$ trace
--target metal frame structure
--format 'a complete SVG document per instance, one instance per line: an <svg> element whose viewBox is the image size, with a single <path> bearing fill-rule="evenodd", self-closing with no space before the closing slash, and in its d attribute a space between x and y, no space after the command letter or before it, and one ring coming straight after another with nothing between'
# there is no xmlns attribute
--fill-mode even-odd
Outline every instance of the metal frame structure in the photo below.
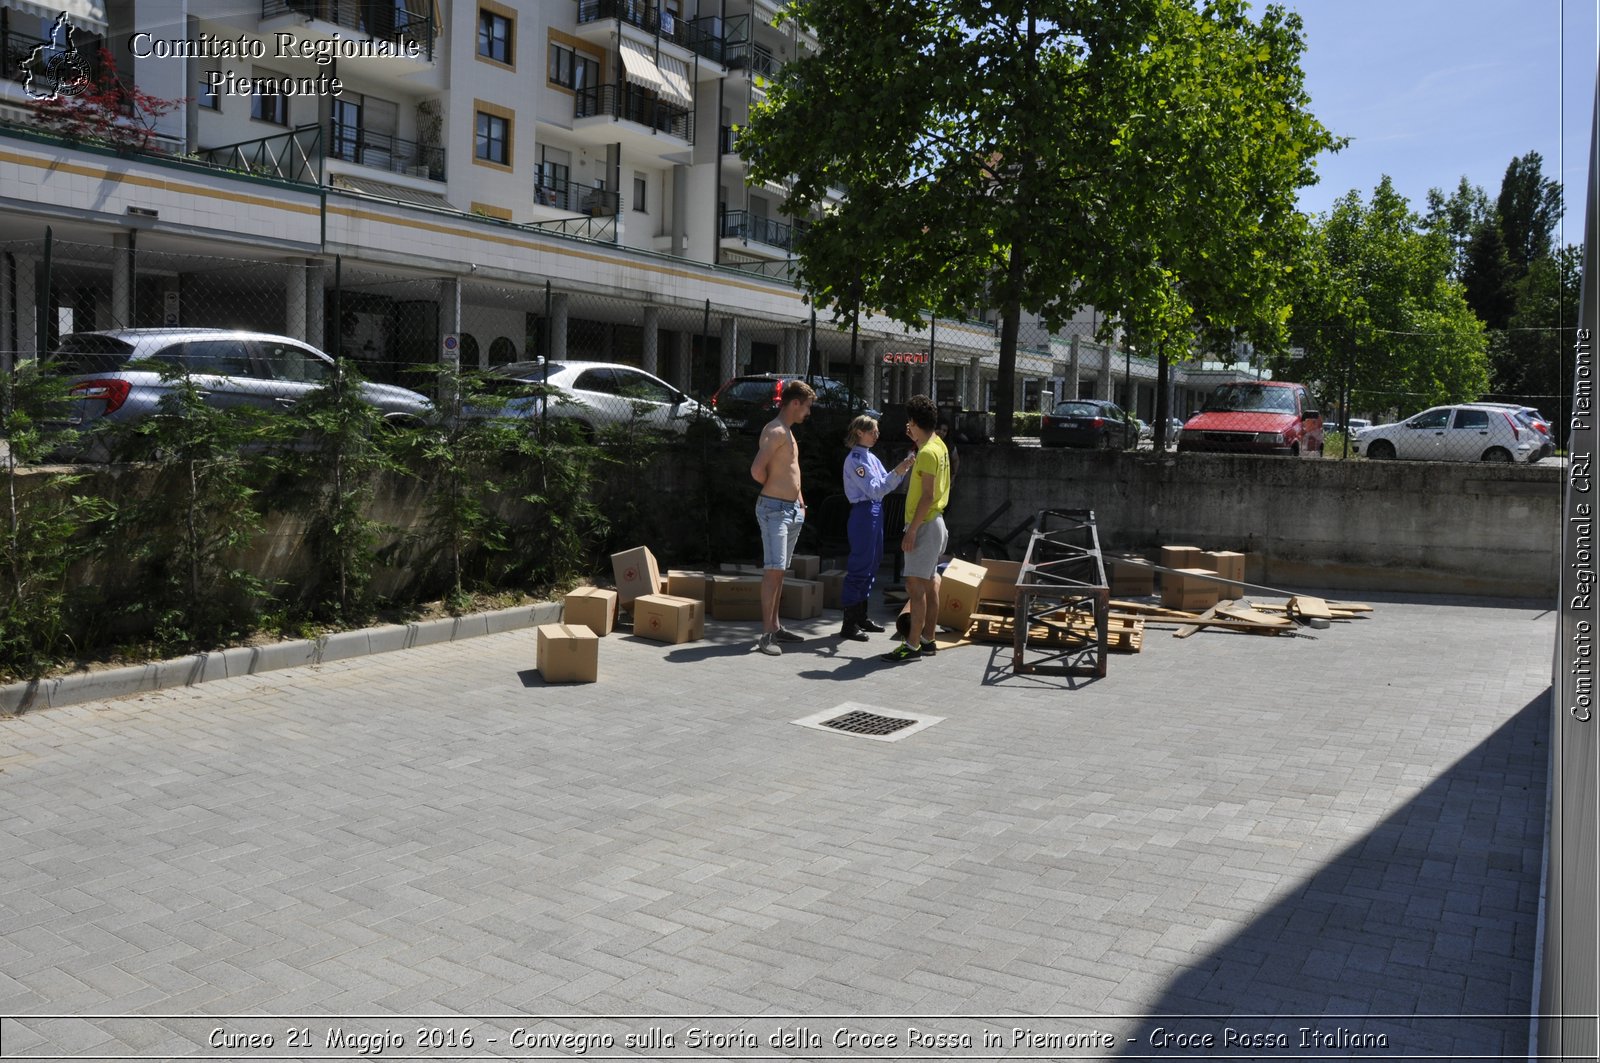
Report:
<svg viewBox="0 0 1600 1063"><path fill-rule="evenodd" d="M1015 601L1013 673L1042 674L1102 678L1106 676L1110 592L1098 539L1094 514L1092 510L1043 510L1038 513L1018 578ZM1074 617L1078 631L1092 623L1094 636L1087 644L1067 631ZM1043 634L1034 632L1036 623Z"/></svg>

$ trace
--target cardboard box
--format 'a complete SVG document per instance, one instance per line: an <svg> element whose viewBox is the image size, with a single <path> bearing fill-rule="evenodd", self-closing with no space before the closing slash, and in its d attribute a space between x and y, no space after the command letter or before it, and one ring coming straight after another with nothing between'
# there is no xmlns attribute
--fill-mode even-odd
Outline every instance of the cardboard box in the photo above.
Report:
<svg viewBox="0 0 1600 1063"><path fill-rule="evenodd" d="M1221 576L1238 582L1220 586L1222 597L1241 597L1245 590L1241 585L1245 576L1245 554L1231 551L1209 551L1202 554L1202 565Z"/></svg>
<svg viewBox="0 0 1600 1063"><path fill-rule="evenodd" d="M545 682L597 682L599 637L586 626L566 624L540 625L536 630L536 666Z"/></svg>
<svg viewBox="0 0 1600 1063"><path fill-rule="evenodd" d="M784 580L779 607L779 617L794 619L806 619L820 616L823 608L823 589L820 581L788 578Z"/></svg>
<svg viewBox="0 0 1600 1063"><path fill-rule="evenodd" d="M660 573L656 559L649 549L641 546L612 555L614 581L617 586L619 606L627 608L638 596L659 593Z"/></svg>
<svg viewBox="0 0 1600 1063"><path fill-rule="evenodd" d="M618 593L614 590L586 586L576 588L565 596L563 604L562 622L569 625L582 625L587 627L599 637L606 637L614 628L617 609Z"/></svg>
<svg viewBox="0 0 1600 1063"><path fill-rule="evenodd" d="M762 578L757 576L736 576L718 575L710 586L710 614L712 618L725 621L761 620L761 594Z"/></svg>
<svg viewBox="0 0 1600 1063"><path fill-rule="evenodd" d="M792 556L789 574L794 578L805 580L816 580L821 570L820 557L816 555L805 555L796 553Z"/></svg>
<svg viewBox="0 0 1600 1063"><path fill-rule="evenodd" d="M1195 567L1165 574L1162 583L1162 605L1168 608L1190 611L1202 611L1217 604L1220 599L1222 585L1210 577L1214 575L1207 569ZM1202 578L1187 578L1192 575Z"/></svg>
<svg viewBox="0 0 1600 1063"><path fill-rule="evenodd" d="M672 570L667 573L667 588L665 593L677 597L691 598L703 602L708 601L709 585L716 577L703 571Z"/></svg>
<svg viewBox="0 0 1600 1063"><path fill-rule="evenodd" d="M959 559L952 559L942 573L939 588L939 610L937 622L940 626L964 632L970 624L971 615L975 610L980 594L980 590L988 575L987 570L982 566Z"/></svg>
<svg viewBox="0 0 1600 1063"><path fill-rule="evenodd" d="M757 565L730 563L721 563L718 567L717 574L732 575L761 575L763 570L761 566Z"/></svg>
<svg viewBox="0 0 1600 1063"><path fill-rule="evenodd" d="M1197 568L1201 566L1201 551L1198 547L1188 546L1164 546L1160 548L1158 563L1164 568Z"/></svg>
<svg viewBox="0 0 1600 1063"><path fill-rule="evenodd" d="M1145 565L1131 563L1123 558L1130 557L1143 561L1136 555L1106 555L1105 565L1112 595L1118 597L1136 597L1155 594L1155 570Z"/></svg>
<svg viewBox="0 0 1600 1063"><path fill-rule="evenodd" d="M1008 605L1014 605L1016 596L1016 584L1022 569L1022 563L1003 560L985 560L980 563L985 570L985 577L979 588L978 595L980 600L1004 602Z"/></svg>
<svg viewBox="0 0 1600 1063"><path fill-rule="evenodd" d="M829 569L821 572L818 578L823 588L823 608L834 609L842 608L842 594L844 581L847 575L846 571L842 569Z"/></svg>
<svg viewBox="0 0 1600 1063"><path fill-rule="evenodd" d="M699 640L704 637L705 603L694 599L669 595L645 595L635 600L633 609L634 619L633 633L638 636L670 644L678 644Z"/></svg>

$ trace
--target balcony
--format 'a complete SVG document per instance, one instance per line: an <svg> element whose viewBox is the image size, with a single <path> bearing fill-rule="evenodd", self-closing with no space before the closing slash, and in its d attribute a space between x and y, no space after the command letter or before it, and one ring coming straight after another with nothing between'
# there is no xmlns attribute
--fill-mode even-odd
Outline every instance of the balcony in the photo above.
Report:
<svg viewBox="0 0 1600 1063"><path fill-rule="evenodd" d="M792 224L757 216L748 211L740 210L728 210L723 212L720 233L725 246L742 247L748 248L753 243L786 253L793 252L795 238L803 232L805 227L803 223ZM761 248L751 248L759 254Z"/></svg>
<svg viewBox="0 0 1600 1063"><path fill-rule="evenodd" d="M620 198L617 192L579 185L567 180L553 179L542 179L535 184L535 202L537 206L593 217L613 217L620 212Z"/></svg>
<svg viewBox="0 0 1600 1063"><path fill-rule="evenodd" d="M446 179L445 148L438 146L425 146L389 135L359 129L344 125L335 120L330 122L328 157L393 173L408 175L441 182Z"/></svg>
<svg viewBox="0 0 1600 1063"><path fill-rule="evenodd" d="M720 126L720 155L737 155L737 130L730 126Z"/></svg>
<svg viewBox="0 0 1600 1063"><path fill-rule="evenodd" d="M322 127L314 123L275 136L197 151L194 155L202 164L216 168L299 183L315 185L321 183Z"/></svg>
<svg viewBox="0 0 1600 1063"><path fill-rule="evenodd" d="M714 62L723 63L723 40L719 33L720 20L713 16L690 20L675 16L654 5L634 0L578 0L578 23L579 27L605 20L617 20L634 26L653 36L691 51Z"/></svg>
<svg viewBox="0 0 1600 1063"><path fill-rule="evenodd" d="M774 78L782 64L776 58L770 50L752 41L747 40L739 42L725 42L725 62L729 69L745 69L757 76L769 79Z"/></svg>
<svg viewBox="0 0 1600 1063"><path fill-rule="evenodd" d="M616 85L591 86L575 91L574 120L598 117L608 117L646 127L651 131L649 135L664 134L692 144L694 136L694 115L688 109L669 103L629 83L620 86Z"/></svg>
<svg viewBox="0 0 1600 1063"><path fill-rule="evenodd" d="M426 61L433 61L437 27L430 13L411 10L409 4L414 2L418 8L432 8L430 0L262 0L261 17L263 21L291 14L357 31L371 39L401 44L415 44Z"/></svg>

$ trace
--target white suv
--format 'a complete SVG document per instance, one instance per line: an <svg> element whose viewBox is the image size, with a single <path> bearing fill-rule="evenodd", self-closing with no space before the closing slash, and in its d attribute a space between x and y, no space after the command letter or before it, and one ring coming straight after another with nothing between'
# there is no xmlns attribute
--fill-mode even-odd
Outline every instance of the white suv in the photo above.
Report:
<svg viewBox="0 0 1600 1063"><path fill-rule="evenodd" d="M1536 459L1543 445L1534 429L1520 421L1514 411L1466 404L1430 408L1400 422L1368 428L1350 440L1353 452L1374 460L1401 459L1459 461L1513 462L1525 463Z"/></svg>

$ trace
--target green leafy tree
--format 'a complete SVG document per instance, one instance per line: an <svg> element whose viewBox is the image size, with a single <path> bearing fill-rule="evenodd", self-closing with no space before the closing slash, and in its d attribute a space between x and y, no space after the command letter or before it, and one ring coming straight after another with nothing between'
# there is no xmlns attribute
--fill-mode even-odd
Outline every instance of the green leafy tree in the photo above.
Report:
<svg viewBox="0 0 1600 1063"><path fill-rule="evenodd" d="M1545 404L1544 412L1555 417L1557 424L1566 424L1564 401L1570 386L1571 360L1581 294L1582 274L1582 251L1577 245L1571 245L1535 260L1514 290L1515 309L1508 316L1505 330L1492 338L1493 390L1498 394L1521 397Z"/></svg>
<svg viewBox="0 0 1600 1063"><path fill-rule="evenodd" d="M118 513L117 528L130 556L142 564L144 579L139 595L123 610L150 621L159 649L210 647L249 632L274 588L242 565L242 555L262 526L259 488L272 461L270 450L285 434L284 418L248 408L220 408L208 404L202 383L179 366L153 362L167 386L154 415L110 430L109 450L123 457L149 461L155 468L155 487Z"/></svg>
<svg viewBox="0 0 1600 1063"><path fill-rule="evenodd" d="M1426 226L1432 231L1442 232L1449 239L1453 253L1452 276L1460 280L1466 272L1469 245L1482 228L1494 222L1493 208L1484 189L1473 184L1463 175L1454 191L1447 196L1440 188L1432 188L1427 194Z"/></svg>
<svg viewBox="0 0 1600 1063"><path fill-rule="evenodd" d="M395 427L386 423L380 410L361 397L362 374L349 359L339 359L332 376L295 405L290 421L300 448L287 455L284 466L297 490L288 499L310 513L307 536L318 570L312 612L319 619L347 620L363 618L371 611L368 594L376 562L375 549L384 524L369 515L379 474L401 470Z"/></svg>
<svg viewBox="0 0 1600 1063"><path fill-rule="evenodd" d="M70 445L76 433L63 427L70 404L62 378L40 370L38 363L31 361L0 377L0 464L5 482L3 539L0 543L0 677L35 677L53 664L71 642L78 627L75 607L85 604L69 577L75 565L97 551L96 530L104 527L114 511L111 502L104 497L75 490L85 478L81 473L34 470L24 476L26 465L42 461L59 448Z"/></svg>
<svg viewBox="0 0 1600 1063"><path fill-rule="evenodd" d="M1553 234L1563 212L1560 185L1542 174L1542 155L1535 150L1511 161L1506 170L1496 204L1496 215L1507 257L1519 279L1525 275L1534 262L1551 254Z"/></svg>
<svg viewBox="0 0 1600 1063"><path fill-rule="evenodd" d="M791 181L785 211L812 220L798 243L801 281L817 304L847 315L859 302L915 326L924 310L955 316L974 306L993 306L1001 316L996 434L1010 437L1018 330L1023 310L1057 329L1081 306L1094 305L1156 349L1185 348L1196 327L1282 333L1287 279L1303 229L1293 191L1315 180L1310 160L1338 142L1309 114L1299 61L1303 45L1298 17L1270 5L1252 22L1238 0L1198 5L1192 0L1001 0L793 0L783 13L816 33L819 49L789 64L740 137L753 181ZM829 189L844 189L845 200L834 204Z"/></svg>
<svg viewBox="0 0 1600 1063"><path fill-rule="evenodd" d="M1392 407L1406 413L1435 404L1479 398L1489 383L1484 327L1468 305L1460 283L1450 278L1452 250L1447 233L1425 225L1385 175L1367 203L1352 189L1315 227L1291 325L1302 354L1277 359L1278 367L1298 377L1314 379L1350 398L1343 404L1347 412L1376 411Z"/></svg>

